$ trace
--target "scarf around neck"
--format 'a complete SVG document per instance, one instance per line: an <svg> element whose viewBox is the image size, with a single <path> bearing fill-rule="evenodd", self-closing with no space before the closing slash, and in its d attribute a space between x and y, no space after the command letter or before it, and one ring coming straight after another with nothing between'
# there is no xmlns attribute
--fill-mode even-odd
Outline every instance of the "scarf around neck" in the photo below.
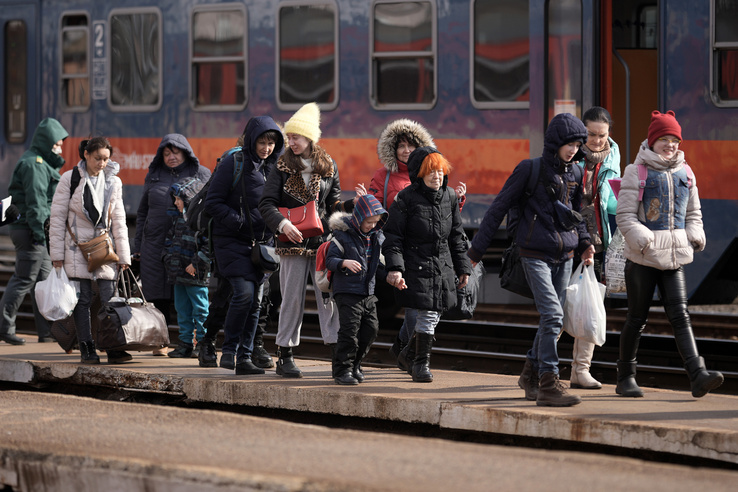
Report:
<svg viewBox="0 0 738 492"><path fill-rule="evenodd" d="M593 151L585 144L582 147L582 149L585 154L585 159L588 165L592 165L604 162L611 150L610 146L609 141L606 141L603 149L597 152Z"/></svg>

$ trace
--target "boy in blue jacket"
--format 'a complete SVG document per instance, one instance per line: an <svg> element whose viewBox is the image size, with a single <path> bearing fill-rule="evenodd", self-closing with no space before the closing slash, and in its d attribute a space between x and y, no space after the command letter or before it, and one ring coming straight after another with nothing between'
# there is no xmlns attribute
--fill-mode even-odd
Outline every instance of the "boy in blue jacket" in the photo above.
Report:
<svg viewBox="0 0 738 492"><path fill-rule="evenodd" d="M378 323L375 292L376 272L380 262L380 254L384 236L381 230L387 219L387 212L373 195L362 195L357 200L352 214L341 212L332 215L329 224L333 231L335 239L341 244L343 251L335 243L331 243L326 254L326 267L333 272L332 283L334 298L338 307L340 325L332 363L332 374L336 383L343 385L357 385L365 379L360 364L368 352L378 333Z"/></svg>
<svg viewBox="0 0 738 492"><path fill-rule="evenodd" d="M591 264L594 252L585 223L573 213L581 210L582 185L581 172L577 173L573 168L584 155L581 148L587 137L587 129L579 119L569 113L561 113L552 118L545 133L538 180L531 194L520 211L520 219L515 232L515 240L519 247L522 264L540 316L539 326L532 347L528 352L525 366L517 384L525 391L525 400L536 401L537 406L571 406L581 403L580 397L568 394L559 379L559 359L557 351L557 341L563 325L563 307L575 252L585 264ZM527 183L536 162L527 158L518 164L487 211L467 253L474 265L480 261L499 225L512 207L519 206L524 199Z"/></svg>
<svg viewBox="0 0 738 492"><path fill-rule="evenodd" d="M211 266L211 260L206 236L198 235L187 226L184 216L184 211L192 199L205 184L197 178L186 178L170 186L170 191L176 210L172 219L172 225L165 240L162 258L167 274L167 281L174 285L174 300L179 328L179 340L178 347L167 355L173 358L186 358L195 356L193 338L199 343L205 335L204 323L209 313L208 288Z"/></svg>

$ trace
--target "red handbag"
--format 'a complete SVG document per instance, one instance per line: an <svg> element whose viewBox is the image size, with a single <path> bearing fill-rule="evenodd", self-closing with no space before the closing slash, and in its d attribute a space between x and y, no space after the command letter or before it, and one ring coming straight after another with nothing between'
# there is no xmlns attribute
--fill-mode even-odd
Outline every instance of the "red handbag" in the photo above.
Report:
<svg viewBox="0 0 738 492"><path fill-rule="evenodd" d="M304 205L295 208L279 207L279 212L293 224L302 234L304 238L308 238L322 235L324 231L322 221L318 216L317 207L317 201L311 201ZM281 242L290 242L285 234L280 234L278 238Z"/></svg>

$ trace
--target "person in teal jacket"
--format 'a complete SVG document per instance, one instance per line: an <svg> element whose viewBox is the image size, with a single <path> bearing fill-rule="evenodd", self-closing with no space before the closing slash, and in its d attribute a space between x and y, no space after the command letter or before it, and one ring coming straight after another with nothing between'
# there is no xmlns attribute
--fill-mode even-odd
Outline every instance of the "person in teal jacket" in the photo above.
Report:
<svg viewBox="0 0 738 492"><path fill-rule="evenodd" d="M604 254L611 241L613 231L611 227L616 211L617 201L609 183L610 179L621 177L619 147L609 135L612 122L609 112L602 107L594 106L584 113L582 120L587 129L587 141L582 147L585 158L578 163L584 169L581 211L595 249L594 262L595 275L600 282L604 276ZM589 371L595 345L591 342L575 339L570 384L571 388L600 389L602 384L591 376Z"/></svg>
<svg viewBox="0 0 738 492"><path fill-rule="evenodd" d="M65 161L61 156L62 143L69 135L60 122L53 118L46 118L40 122L34 133L30 148L22 155L13 172L9 186L9 192L20 213L19 219L9 226L11 239L14 244L16 252L15 272L9 281L0 302L0 340L15 345L21 345L25 343L24 339L17 336L15 321L18 310L27 293L31 293L35 322L40 342L53 342L50 332L50 324L38 311L35 301L35 285L46 278L51 270L51 263L46 242L45 226L49 221L51 202L60 178L59 172Z"/></svg>

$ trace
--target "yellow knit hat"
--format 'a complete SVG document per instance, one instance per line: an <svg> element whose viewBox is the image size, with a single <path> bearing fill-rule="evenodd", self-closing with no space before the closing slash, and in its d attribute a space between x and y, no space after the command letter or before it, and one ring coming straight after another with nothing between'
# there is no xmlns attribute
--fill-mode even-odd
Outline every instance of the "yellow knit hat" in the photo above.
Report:
<svg viewBox="0 0 738 492"><path fill-rule="evenodd" d="M313 102L304 105L284 124L284 134L296 134L304 136L316 144L321 136L320 123L320 111L318 105Z"/></svg>

